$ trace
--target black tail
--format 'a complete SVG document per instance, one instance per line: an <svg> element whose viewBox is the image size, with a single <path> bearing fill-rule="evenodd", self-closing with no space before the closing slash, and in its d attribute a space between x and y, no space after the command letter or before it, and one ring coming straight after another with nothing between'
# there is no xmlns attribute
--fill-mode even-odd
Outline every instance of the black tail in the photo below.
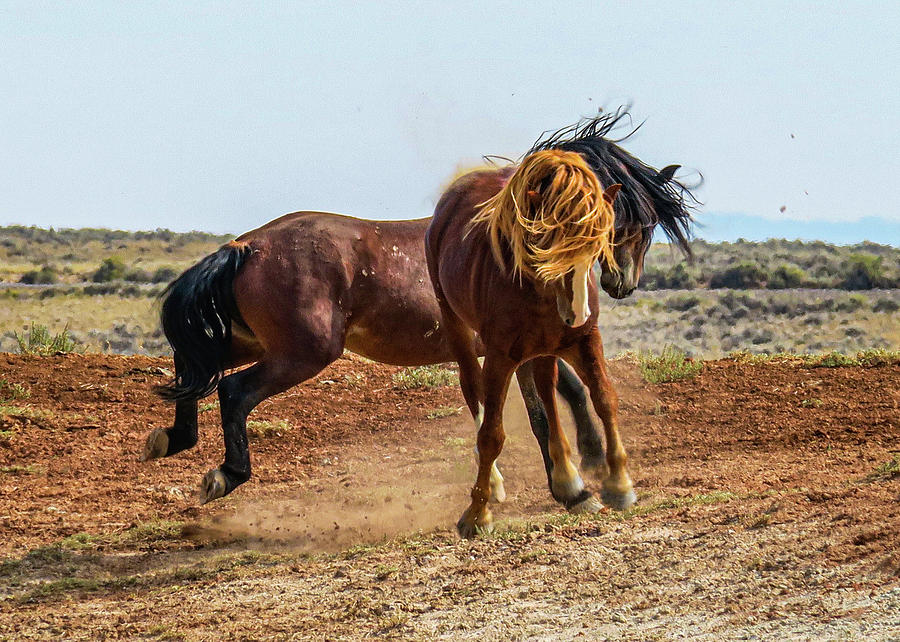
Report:
<svg viewBox="0 0 900 642"><path fill-rule="evenodd" d="M235 276L251 250L248 246L229 244L196 263L170 284L162 294L161 321L163 330L175 354L176 372L173 382L156 388L157 393L169 400L200 399L214 391L228 364L232 322L244 324L237 307L232 286Z"/></svg>

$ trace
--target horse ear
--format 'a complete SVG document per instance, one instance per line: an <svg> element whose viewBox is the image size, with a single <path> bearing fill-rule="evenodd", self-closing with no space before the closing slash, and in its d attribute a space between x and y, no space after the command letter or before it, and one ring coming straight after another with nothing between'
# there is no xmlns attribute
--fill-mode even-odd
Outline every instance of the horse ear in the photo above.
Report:
<svg viewBox="0 0 900 642"><path fill-rule="evenodd" d="M669 182L673 178L675 173L681 166L676 164L667 166L658 172L658 177L660 182L664 183Z"/></svg>
<svg viewBox="0 0 900 642"><path fill-rule="evenodd" d="M603 195L604 200L611 205L614 203L617 196L622 186L622 183L615 183L604 190Z"/></svg>

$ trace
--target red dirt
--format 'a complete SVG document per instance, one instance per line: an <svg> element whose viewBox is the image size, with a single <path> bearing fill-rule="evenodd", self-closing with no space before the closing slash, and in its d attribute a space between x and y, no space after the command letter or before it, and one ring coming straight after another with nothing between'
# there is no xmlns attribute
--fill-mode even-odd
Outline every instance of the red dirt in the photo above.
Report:
<svg viewBox="0 0 900 642"><path fill-rule="evenodd" d="M196 524L195 529L228 530L249 519L247 507L267 501L269 507L251 512L266 537L289 510L272 503L307 493L333 499L346 487L396 485L394 500L410 488L427 495L431 481L451 488L434 502L437 518L413 523L397 512L387 535L451 525L465 506L472 456L468 446L449 450L470 468L440 480L426 478L430 463L445 460L448 438L473 438L471 426L465 418L426 419L436 407L463 406L457 387L399 391L390 380L396 369L349 356L341 359L315 379L263 403L250 419L289 422L291 429L251 440L254 478L225 500L199 508L193 492L203 473L219 463L222 451L217 409L201 412L199 447L172 458L143 464L136 460L149 430L168 425L172 408L152 395L151 386L164 380L171 363L161 359L92 355L39 358L0 354L0 380L23 385L31 396L8 403L31 410L31 417L0 415L0 552L12 559L76 533L114 533L151 520L176 520ZM662 385L645 385L627 361L611 364L621 400L621 420L633 478L647 512L626 522L636 534L673 528L737 538L735 546L781 527L790 543L783 551L771 543L760 549L760 568L782 564L853 570L853 586L891 587L900 575L900 475L877 468L898 455L900 428L900 366L810 368L790 361L750 364L726 360L709 362L694 380ZM516 463L506 474L511 501L494 511L497 518L558 511L545 488L536 447L520 432L512 438L505 460ZM587 521L555 535L554 546L565 547L568 540L589 541L599 527ZM172 541L171 551L210 544ZM694 544L671 541L674 550ZM334 547L352 545L352 535ZM756 597L744 595L738 599L752 604ZM492 542L474 544L481 552Z"/></svg>

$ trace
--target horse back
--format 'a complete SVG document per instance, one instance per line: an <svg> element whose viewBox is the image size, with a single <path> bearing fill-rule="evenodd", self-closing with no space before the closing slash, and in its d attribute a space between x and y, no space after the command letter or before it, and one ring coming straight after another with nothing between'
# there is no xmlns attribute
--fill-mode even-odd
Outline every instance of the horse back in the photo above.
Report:
<svg viewBox="0 0 900 642"><path fill-rule="evenodd" d="M263 317L278 317L273 321L262 320L259 324L264 332L284 334L297 324L317 323L324 333L338 334L347 349L377 361L402 365L416 365L451 360L439 328L440 314L428 277L424 254L424 235L429 219L401 221L372 221L334 214L314 212L299 212L284 216L239 237L236 242L249 244L253 251L235 284L239 306L245 319L254 316L245 307L257 308Z"/></svg>

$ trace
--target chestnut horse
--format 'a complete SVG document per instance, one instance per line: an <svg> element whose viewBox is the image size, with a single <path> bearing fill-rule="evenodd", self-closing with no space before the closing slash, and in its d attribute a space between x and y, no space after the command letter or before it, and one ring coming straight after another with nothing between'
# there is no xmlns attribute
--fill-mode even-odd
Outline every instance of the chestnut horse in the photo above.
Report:
<svg viewBox="0 0 900 642"><path fill-rule="evenodd" d="M603 137L622 115L621 111L561 131L537 143L518 166L471 172L450 186L439 201L426 235L426 255L429 273L441 311L443 328L459 365L461 389L478 428L477 449L480 462L470 504L456 526L465 538L491 528L492 517L487 505L492 493L491 470L503 446L502 407L514 371L530 367L549 421L545 461L553 495L573 511L598 511L602 506L586 488L570 458L570 447L560 426L554 396L558 357L571 364L588 389L595 409L603 422L609 473L602 485L602 502L622 511L636 500L617 426L617 399L606 370L600 333L596 323L599 296L590 266L599 261L602 267L601 286L615 297L627 296L637 284L645 251L656 223L686 251L691 218L684 202L686 188L672 179L673 167L657 173ZM633 189L614 207L623 184ZM484 352L483 367L475 358Z"/></svg>
<svg viewBox="0 0 900 642"><path fill-rule="evenodd" d="M158 392L175 402L174 426L152 430L146 441L141 460L171 456L197 444L197 401L218 388L225 445L225 462L204 477L201 490L204 503L223 496L251 477L245 422L248 414L261 401L316 375L347 350L384 363L415 366L453 361L440 321L440 313L425 267L424 236L430 219L399 221L370 221L329 213L300 212L289 214L245 234L198 262L170 285L163 296L161 322L174 352L175 380ZM567 368L560 380L560 392L572 407L584 469L600 471L603 465L603 444L587 408L586 394L577 379ZM521 385L532 427L539 440L547 433L547 419L532 380L525 375ZM494 468L494 489L499 502L504 495L501 475ZM223 377L226 370L253 362L254 366Z"/></svg>

